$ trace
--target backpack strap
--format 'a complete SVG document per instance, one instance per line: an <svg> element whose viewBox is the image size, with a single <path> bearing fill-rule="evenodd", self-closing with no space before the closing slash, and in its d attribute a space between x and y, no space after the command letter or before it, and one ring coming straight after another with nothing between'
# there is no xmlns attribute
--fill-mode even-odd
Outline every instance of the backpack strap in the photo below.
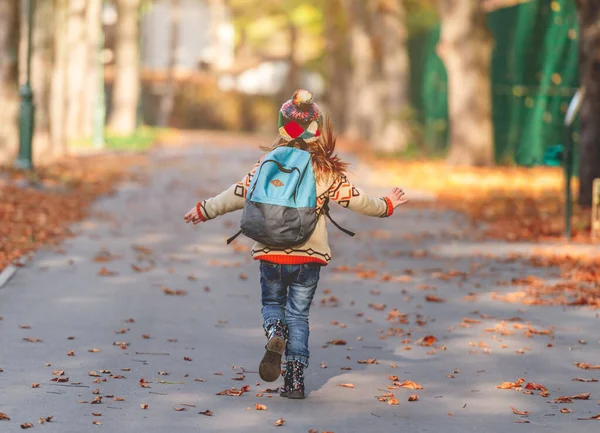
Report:
<svg viewBox="0 0 600 433"><path fill-rule="evenodd" d="M227 245L231 244L242 232L240 229L238 232L227 240Z"/></svg>
<svg viewBox="0 0 600 433"><path fill-rule="evenodd" d="M334 221L329 212L329 198L328 198L323 206L323 210L328 219L333 223L335 227L339 229L339 230L352 237L354 237L355 233L342 227L337 223Z"/></svg>

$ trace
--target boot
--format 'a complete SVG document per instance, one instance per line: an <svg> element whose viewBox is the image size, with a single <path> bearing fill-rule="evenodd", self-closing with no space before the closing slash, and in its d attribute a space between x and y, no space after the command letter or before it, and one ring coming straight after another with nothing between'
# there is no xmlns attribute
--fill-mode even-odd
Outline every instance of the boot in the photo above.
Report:
<svg viewBox="0 0 600 433"><path fill-rule="evenodd" d="M292 369L287 367L291 364L291 362L287 362L286 365L285 369L282 373L282 375L284 379L284 384L279 388L280 396L286 398L288 397L291 384L291 373Z"/></svg>
<svg viewBox="0 0 600 433"><path fill-rule="evenodd" d="M305 399L304 372L304 365L298 361L288 361L285 372L283 391L279 394L287 397L290 399Z"/></svg>
<svg viewBox="0 0 600 433"><path fill-rule="evenodd" d="M259 374L262 380L269 382L277 380L281 373L281 359L288 337L288 329L286 324L282 320L277 320L266 329L266 333L268 340L265 354L259 366Z"/></svg>

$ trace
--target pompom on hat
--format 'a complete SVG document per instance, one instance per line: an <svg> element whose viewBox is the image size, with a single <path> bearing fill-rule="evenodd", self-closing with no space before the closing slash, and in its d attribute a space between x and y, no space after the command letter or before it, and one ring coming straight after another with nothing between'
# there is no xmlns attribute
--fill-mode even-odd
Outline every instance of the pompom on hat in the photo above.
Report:
<svg viewBox="0 0 600 433"><path fill-rule="evenodd" d="M313 102L313 94L306 90L301 89L295 91L293 97L282 105L279 114L279 131L281 138L288 142L298 138L302 139L307 143L314 142L320 137L322 130L323 119L319 108L317 104Z"/></svg>

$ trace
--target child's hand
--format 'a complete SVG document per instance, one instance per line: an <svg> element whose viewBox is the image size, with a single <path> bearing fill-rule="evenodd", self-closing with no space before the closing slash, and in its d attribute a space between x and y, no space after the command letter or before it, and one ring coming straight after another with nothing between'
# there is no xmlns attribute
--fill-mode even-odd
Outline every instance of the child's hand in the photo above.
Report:
<svg viewBox="0 0 600 433"><path fill-rule="evenodd" d="M401 205L407 203L408 201L403 190L399 188L395 187L392 191L388 197L391 201L394 208L395 209Z"/></svg>
<svg viewBox="0 0 600 433"><path fill-rule="evenodd" d="M193 207L189 212L185 214L184 219L187 223L191 222L195 225L201 222L201 220L199 216L197 211L197 207Z"/></svg>

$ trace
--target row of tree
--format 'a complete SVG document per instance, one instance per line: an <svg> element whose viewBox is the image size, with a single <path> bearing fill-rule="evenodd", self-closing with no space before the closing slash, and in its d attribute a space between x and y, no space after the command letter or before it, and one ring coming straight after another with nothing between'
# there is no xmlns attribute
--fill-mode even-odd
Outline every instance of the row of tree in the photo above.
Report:
<svg viewBox="0 0 600 433"><path fill-rule="evenodd" d="M441 22L441 36L437 51L448 73L449 120L450 128L448 162L455 164L482 166L494 164L490 67L493 39L486 25L486 14L490 9L510 5L521 0L260 0L203 0L213 7L226 5L233 13L238 29L238 56L245 51L247 25L266 16L274 17L281 23L286 35L289 73L284 92L286 96L299 86L303 59L301 54L306 33L317 32L325 43L319 69L326 79L327 101L338 131L350 138L369 142L379 150L391 153L404 150L413 137L410 103L409 60L407 49L409 18L416 12L435 9ZM89 138L92 134L94 101L99 97L102 0L38 0L34 19L32 77L37 114L34 150L39 154L63 153L67 142ZM577 0L581 27L580 38L581 80L587 91L581 114L580 169L580 202L590 204L592 179L600 176L600 124L594 120L600 108L600 59L597 54L600 43L600 33L595 30L600 22L600 4L593 0ZM140 91L139 28L140 9L151 0L109 0L116 6L118 14L115 55L116 59L111 112L108 125L116 134L127 135L134 132ZM0 148L0 153L17 142L17 124L19 71L23 72L23 52L20 1L0 0ZM175 27L181 0L170 0L174 12L171 32L172 56L170 64L174 63L178 34ZM306 13L307 7L319 10L323 18L315 31L314 14ZM172 90L163 110L163 124L173 103Z"/></svg>
<svg viewBox="0 0 600 433"><path fill-rule="evenodd" d="M101 19L103 0L36 0L32 31L31 83L33 88L36 113L35 120L34 155L46 160L65 153L67 143L80 140L87 140L92 136L95 112L94 107L102 91L101 78L102 23ZM17 122L19 101L19 78L26 69L26 30L22 16L27 12L20 7L27 3L20 0L0 0L0 155L6 158L1 163L9 163L18 142ZM116 61L117 65L113 90L113 108L109 122L110 128L118 134L129 135L135 131L139 88L139 10L143 0L114 0L120 17L117 29Z"/></svg>
<svg viewBox="0 0 600 433"><path fill-rule="evenodd" d="M298 86L300 64L294 54L299 51L301 38L296 33L303 30L294 23L294 11L307 3L320 8L324 17L325 52L322 71L327 83L327 101L337 127L346 137L369 142L379 151L394 152L405 150L413 135L410 105L409 62L407 36L411 17L432 9L436 11L441 23L441 34L437 52L445 66L448 77L449 151L447 162L457 165L486 166L495 164L491 85L491 60L494 43L493 36L487 26L486 14L493 10L514 5L525 0L311 0L262 0L257 8L257 2L245 0L227 0L234 13L242 17L285 16L284 24L289 30L290 71L287 83L293 88ZM600 113L600 53L600 2L593 0L575 0L577 5L580 25L580 57L581 83L587 89L581 113L580 158L580 203L591 205L593 179L600 177L600 123L595 119Z"/></svg>

